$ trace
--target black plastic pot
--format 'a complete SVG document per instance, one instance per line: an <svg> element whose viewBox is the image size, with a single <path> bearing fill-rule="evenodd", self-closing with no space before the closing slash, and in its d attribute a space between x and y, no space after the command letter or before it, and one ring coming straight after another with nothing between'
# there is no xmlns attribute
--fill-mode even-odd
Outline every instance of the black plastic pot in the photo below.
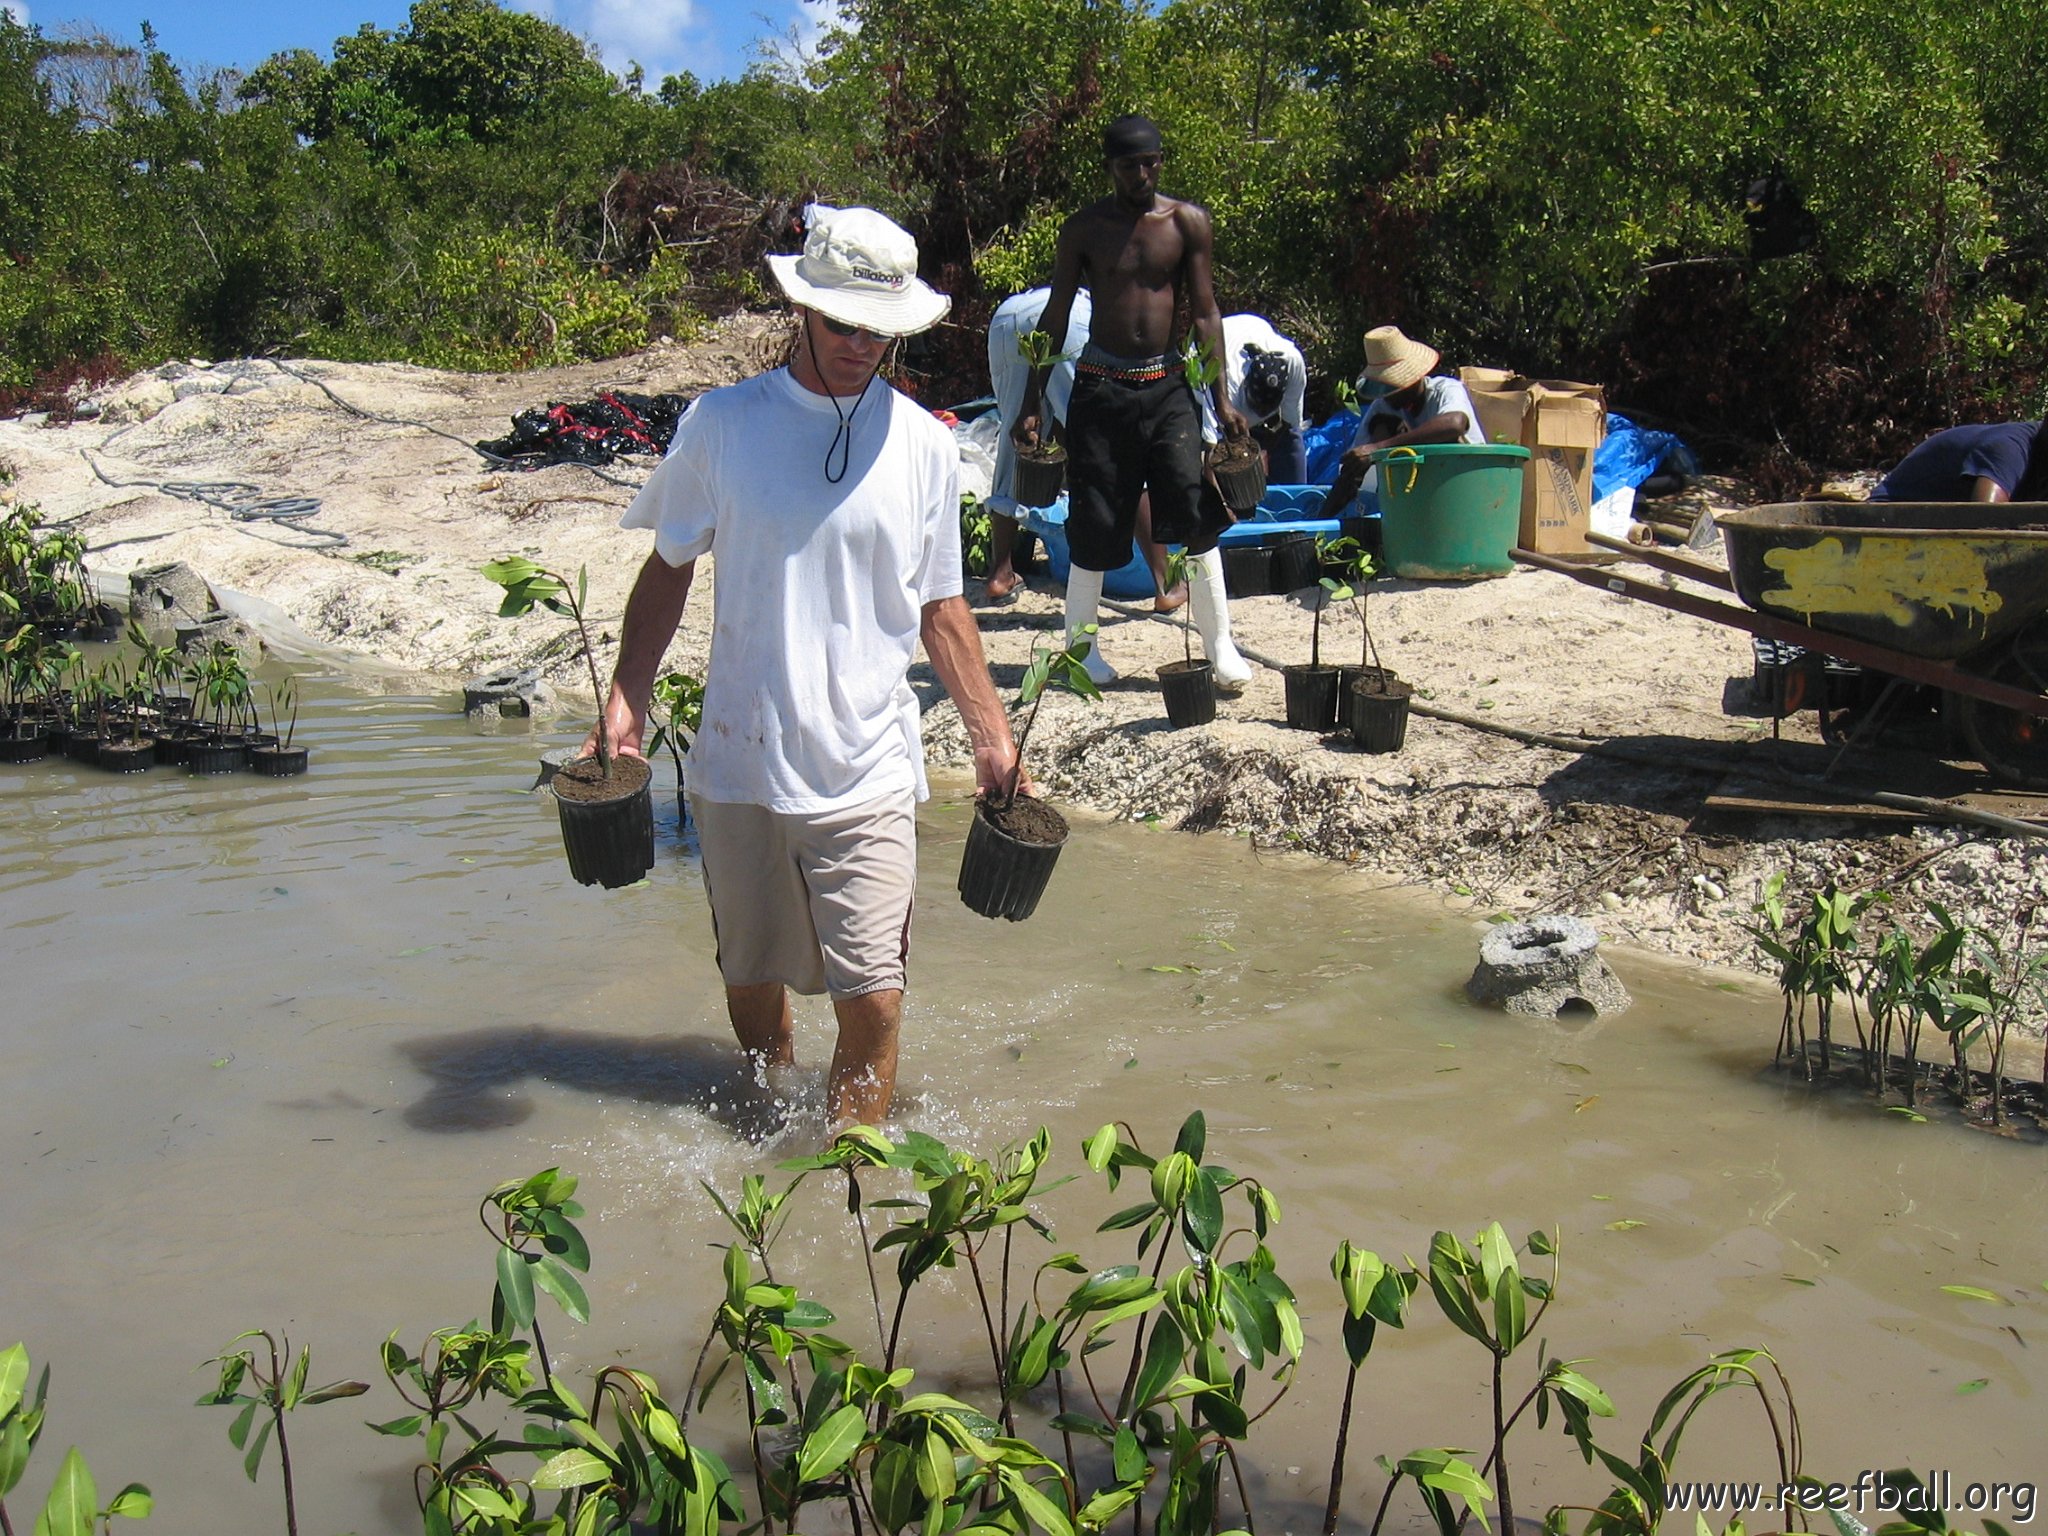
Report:
<svg viewBox="0 0 2048 1536"><path fill-rule="evenodd" d="M1340 672L1336 667L1297 665L1282 668L1285 694L1286 722L1290 729L1325 732L1336 730L1338 720Z"/></svg>
<svg viewBox="0 0 2048 1536"><path fill-rule="evenodd" d="M1158 672L1166 714L1171 725L1177 729L1208 724L1215 719L1216 701L1213 664L1205 660L1162 664Z"/></svg>
<svg viewBox="0 0 2048 1536"><path fill-rule="evenodd" d="M247 767L248 749L239 737L191 739L188 743L184 764L188 772L201 775L218 775L239 772Z"/></svg>
<svg viewBox="0 0 2048 1536"><path fill-rule="evenodd" d="M1272 589L1277 594L1285 595L1316 585L1318 580L1318 559L1313 535L1296 532L1278 535L1272 542L1273 556Z"/></svg>
<svg viewBox="0 0 2048 1536"><path fill-rule="evenodd" d="M274 777L289 777L306 773L309 761L309 750L302 746L284 746L272 743L249 748L248 757L249 767L258 774Z"/></svg>
<svg viewBox="0 0 2048 1536"><path fill-rule="evenodd" d="M1037 508L1049 506L1058 498L1062 487L1066 465L1066 455L1063 449L1056 449L1048 456L1040 457L1021 451L1016 455L1013 494L1020 505Z"/></svg>
<svg viewBox="0 0 2048 1536"><path fill-rule="evenodd" d="M145 771L156 764L155 743L150 737L103 741L99 744L95 760L98 766L108 771L119 773L133 773Z"/></svg>
<svg viewBox="0 0 2048 1536"><path fill-rule="evenodd" d="M175 727L157 734L154 745L156 762L165 765L183 765L188 759L191 745L195 737L190 728Z"/></svg>
<svg viewBox="0 0 2048 1536"><path fill-rule="evenodd" d="M1273 576L1273 550L1268 545L1232 544L1221 548L1226 595L1235 598L1269 595L1274 591Z"/></svg>
<svg viewBox="0 0 2048 1536"><path fill-rule="evenodd" d="M1395 678L1368 680L1353 688L1348 697L1348 723L1355 743L1362 752L1381 755L1398 752L1404 744L1412 691L1411 686Z"/></svg>
<svg viewBox="0 0 2048 1536"><path fill-rule="evenodd" d="M1043 894L1067 837L1063 818L1060 841L1047 843L1025 842L1002 831L987 819L987 806L978 804L966 841L957 887L964 904L979 915L1018 922L1030 918ZM1058 813L1045 806L1046 811L1058 820Z"/></svg>
<svg viewBox="0 0 2048 1536"><path fill-rule="evenodd" d="M1221 459L1212 452L1210 464L1225 506L1234 514L1243 517L1257 508L1265 493L1266 479L1262 454L1255 452L1244 458Z"/></svg>
<svg viewBox="0 0 2048 1536"><path fill-rule="evenodd" d="M589 758L567 766L551 780L571 875L580 883L613 889L637 882L654 866L654 849L650 768L643 758L615 757L610 787L618 792L603 800L564 797L565 777L583 768Z"/></svg>
<svg viewBox="0 0 2048 1536"><path fill-rule="evenodd" d="M1338 668L1338 688L1340 717L1348 719L1348 701L1354 687L1363 679L1375 679L1374 687L1377 691L1385 681L1396 680L1396 674L1384 667L1365 665L1343 665Z"/></svg>
<svg viewBox="0 0 2048 1536"><path fill-rule="evenodd" d="M25 763L43 760L48 751L48 737L41 731L23 731L18 728L0 732L0 763Z"/></svg>

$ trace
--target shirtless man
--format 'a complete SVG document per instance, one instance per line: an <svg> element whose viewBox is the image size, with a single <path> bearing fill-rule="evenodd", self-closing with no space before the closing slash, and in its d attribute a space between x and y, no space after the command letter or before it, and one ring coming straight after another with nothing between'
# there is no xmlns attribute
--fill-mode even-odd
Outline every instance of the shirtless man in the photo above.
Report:
<svg viewBox="0 0 2048 1536"><path fill-rule="evenodd" d="M1249 680L1252 671L1231 641L1217 537L1233 521L1203 469L1201 409L1184 377L1173 334L1177 305L1185 298L1195 341L1221 364L1224 340L1211 274L1213 239L1209 214L1197 204L1163 196L1158 189L1164 155L1158 128L1144 117L1126 116L1109 123L1102 142L1114 193L1067 218L1058 239L1052 285L1040 328L1063 337L1076 293L1085 282L1092 295L1091 339L1078 360L1067 422L1070 570L1064 616L1069 641L1097 621L1103 574L1129 561L1139 499L1149 486L1154 537L1185 546L1193 557L1193 617L1220 686L1235 689ZM1011 435L1023 447L1038 442L1044 370L1033 371ZM1247 438L1250 426L1231 402L1221 366L1210 391L1215 416L1230 439ZM1086 659L1090 675L1103 684L1117 676L1096 646Z"/></svg>

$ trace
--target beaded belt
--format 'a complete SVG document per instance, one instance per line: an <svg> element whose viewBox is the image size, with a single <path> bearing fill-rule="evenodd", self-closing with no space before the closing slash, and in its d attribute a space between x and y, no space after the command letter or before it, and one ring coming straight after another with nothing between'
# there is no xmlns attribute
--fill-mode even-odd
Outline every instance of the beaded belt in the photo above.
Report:
<svg viewBox="0 0 2048 1536"><path fill-rule="evenodd" d="M1172 369L1166 356L1143 359L1129 359L1098 351L1090 344L1075 363L1076 374L1120 382L1135 383L1149 383L1164 379Z"/></svg>

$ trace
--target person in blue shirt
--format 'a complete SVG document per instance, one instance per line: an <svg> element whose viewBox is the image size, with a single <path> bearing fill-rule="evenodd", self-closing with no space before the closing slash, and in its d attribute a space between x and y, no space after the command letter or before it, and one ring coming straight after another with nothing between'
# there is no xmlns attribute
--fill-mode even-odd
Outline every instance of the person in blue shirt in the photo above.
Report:
<svg viewBox="0 0 2048 1536"><path fill-rule="evenodd" d="M1921 443L1893 468L1872 492L1870 500L1901 502L1999 502L2048 500L2048 434L2042 431L2044 423L2022 422L1958 426L1938 432Z"/></svg>

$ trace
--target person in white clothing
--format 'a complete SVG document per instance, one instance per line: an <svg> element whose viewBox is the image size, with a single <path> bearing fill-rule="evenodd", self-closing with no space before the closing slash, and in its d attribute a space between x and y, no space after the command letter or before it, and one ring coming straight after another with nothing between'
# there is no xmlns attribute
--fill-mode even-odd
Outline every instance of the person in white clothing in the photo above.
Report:
<svg viewBox="0 0 2048 1536"><path fill-rule="evenodd" d="M1232 403L1251 425L1252 438L1264 450L1268 484L1303 484L1306 473L1305 414L1307 367L1299 347L1258 314L1240 313L1222 319L1226 388ZM1212 409L1204 412L1204 436L1210 443L1220 439Z"/></svg>
<svg viewBox="0 0 2048 1536"><path fill-rule="evenodd" d="M1008 598L1022 582L1013 562L1019 505L1014 498L1016 447L1007 430L1020 408L1032 370L1017 349L1021 337L1037 330L1051 289L1040 286L1005 300L995 311L988 330L987 347L991 388L997 402L997 414L1005 429L998 437L988 508L991 514L990 567L984 586L989 599L999 601ZM1057 422L1064 423L1074 377L1073 360L1088 342L1089 298L1084 290L1077 292L1065 336L1058 349L1061 359L1049 372L1044 390L1046 405Z"/></svg>
<svg viewBox="0 0 2048 1536"><path fill-rule="evenodd" d="M1405 336L1397 327L1387 324L1364 333L1365 368L1359 379L1360 394L1370 398L1351 448L1343 455L1338 477L1324 505L1331 509L1346 507L1361 489L1376 489L1372 455L1403 446L1464 442L1483 446L1488 442L1469 393L1457 378L1431 373L1441 359L1436 349Z"/></svg>
<svg viewBox="0 0 2048 1536"><path fill-rule="evenodd" d="M789 989L831 995L839 1030L826 1096L834 1124L880 1121L893 1094L914 878L913 803L926 797L916 699L905 677L920 641L967 727L981 791L1004 784L1019 771L1013 739L961 587L957 448L933 416L877 376L893 340L934 325L951 302L916 278L917 250L910 235L874 210L812 207L802 255L768 257L774 277L795 306L799 333L789 366L702 396L679 425L668 455L631 504L621 525L653 530L655 543L630 596L604 719L621 753L640 752L652 683L686 605L697 561L709 555L715 568L713 631L702 723L689 752L688 781L731 1025L760 1078L795 1061Z"/></svg>

